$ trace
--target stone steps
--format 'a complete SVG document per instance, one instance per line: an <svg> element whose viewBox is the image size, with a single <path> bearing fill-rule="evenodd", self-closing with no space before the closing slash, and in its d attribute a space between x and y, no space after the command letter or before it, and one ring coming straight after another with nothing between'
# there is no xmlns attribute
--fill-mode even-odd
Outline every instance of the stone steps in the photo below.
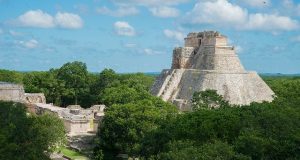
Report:
<svg viewBox="0 0 300 160"><path fill-rule="evenodd" d="M169 78L167 82L166 80L166 85L165 85L163 90L161 94L158 96L160 97L164 100L168 100L177 92L177 88L181 78L183 71L183 70L178 69L174 69L169 76Z"/></svg>

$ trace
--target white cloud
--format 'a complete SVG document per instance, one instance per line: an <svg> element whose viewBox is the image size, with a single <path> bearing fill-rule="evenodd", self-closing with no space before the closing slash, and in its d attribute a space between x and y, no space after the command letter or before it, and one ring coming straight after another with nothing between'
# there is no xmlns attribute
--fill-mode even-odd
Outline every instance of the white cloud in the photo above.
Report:
<svg viewBox="0 0 300 160"><path fill-rule="evenodd" d="M245 28L248 29L256 29L269 31L276 30L288 30L286 31L297 29L299 26L298 22L288 17L276 15L277 14L266 14L256 13L258 14L253 14L249 15L249 18L248 23L247 23Z"/></svg>
<svg viewBox="0 0 300 160"><path fill-rule="evenodd" d="M160 51L153 50L149 48L145 48L144 51L145 54L148 55L155 55L164 54L164 52Z"/></svg>
<svg viewBox="0 0 300 160"><path fill-rule="evenodd" d="M104 7L97 8L96 11L97 13L107 15L118 17L128 16L135 15L139 13L139 11L136 7L130 6L119 6L119 8L115 10L112 10L104 6Z"/></svg>
<svg viewBox="0 0 300 160"><path fill-rule="evenodd" d="M14 31L15 30L9 30L9 34L13 36L19 36L23 35L23 33Z"/></svg>
<svg viewBox="0 0 300 160"><path fill-rule="evenodd" d="M176 5L181 3L185 3L191 0L125 0L127 1L121 0L110 0L116 4L121 5L135 5L152 6L160 6L164 5L162 6L169 5Z"/></svg>
<svg viewBox="0 0 300 160"><path fill-rule="evenodd" d="M163 31L165 36L171 39L173 39L177 40L181 42L183 41L185 37L184 33L178 31L174 31L167 29L166 29Z"/></svg>
<svg viewBox="0 0 300 160"><path fill-rule="evenodd" d="M129 48L134 48L138 45L134 43L126 43L128 44L124 44L124 47Z"/></svg>
<svg viewBox="0 0 300 160"><path fill-rule="evenodd" d="M175 17L179 16L180 12L178 9L171 7L163 6L158 7L150 8L151 13L155 16L164 18L171 17Z"/></svg>
<svg viewBox="0 0 300 160"><path fill-rule="evenodd" d="M286 14L294 15L299 16L300 16L300 3L298 4L294 3L294 1L292 0L283 0L282 3L283 8L282 11L283 12Z"/></svg>
<svg viewBox="0 0 300 160"><path fill-rule="evenodd" d="M74 9L78 10L80 14L81 12L83 14L88 13L89 9L89 7L87 5L83 4L76 4L75 6L74 4Z"/></svg>
<svg viewBox="0 0 300 160"><path fill-rule="evenodd" d="M55 26L54 19L52 16L47 13L42 11L43 10L30 10L28 11L22 15L18 17L18 22L23 26L33 27L46 28L50 28Z"/></svg>
<svg viewBox="0 0 300 160"><path fill-rule="evenodd" d="M242 53L243 52L243 48L239 45L235 46L235 49L238 54Z"/></svg>
<svg viewBox="0 0 300 160"><path fill-rule="evenodd" d="M119 35L124 36L135 36L136 34L135 29L127 22L122 21L118 21L114 23L115 32Z"/></svg>
<svg viewBox="0 0 300 160"><path fill-rule="evenodd" d="M58 12L54 17L51 15L41 10L30 10L25 13L17 18L16 23L18 25L26 27L48 28L61 27L61 28L76 29L80 28L83 26L83 22L79 15L65 12L64 13Z"/></svg>
<svg viewBox="0 0 300 160"><path fill-rule="evenodd" d="M24 47L29 49L33 49L38 47L38 43L39 44L37 40L33 39L32 39L28 41L19 41L19 44Z"/></svg>
<svg viewBox="0 0 300 160"><path fill-rule="evenodd" d="M193 9L193 10L186 15L185 19L190 20L184 23L201 24L209 24L223 27L224 26L230 27L241 30L256 30L271 31L271 32L283 30L287 31L292 30L299 28L299 24L298 21L294 20L289 17L285 16L281 16L276 14L261 14L263 13L248 14L248 10L244 9L237 5L231 3L226 0L217 0L213 1L197 2Z"/></svg>
<svg viewBox="0 0 300 160"><path fill-rule="evenodd" d="M297 36L292 38L291 39L291 40L296 42L300 42L300 35Z"/></svg>
<svg viewBox="0 0 300 160"><path fill-rule="evenodd" d="M247 18L247 11L236 5L230 3L226 0L218 0L216 1L212 1L200 2L196 3L192 11L187 14L187 20L192 21L190 22L195 24L199 23L216 24L228 25L233 24L241 24L245 22Z"/></svg>
<svg viewBox="0 0 300 160"><path fill-rule="evenodd" d="M271 1L269 0L241 0L241 1L250 6L254 7L263 8L261 7L266 7L271 5Z"/></svg>
<svg viewBox="0 0 300 160"><path fill-rule="evenodd" d="M77 29L82 27L83 26L83 22L81 18L79 18L81 17L75 14L69 13L63 12L65 13L58 12L55 17L55 23L62 28Z"/></svg>

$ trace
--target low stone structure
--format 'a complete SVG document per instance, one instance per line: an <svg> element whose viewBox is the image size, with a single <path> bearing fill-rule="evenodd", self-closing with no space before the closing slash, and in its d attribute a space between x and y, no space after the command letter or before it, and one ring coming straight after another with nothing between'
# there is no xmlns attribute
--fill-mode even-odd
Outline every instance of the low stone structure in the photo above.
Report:
<svg viewBox="0 0 300 160"><path fill-rule="evenodd" d="M33 103L46 103L46 99L43 93L25 93L23 86L23 85L6 82L0 82L0 100L5 101L12 101L16 102L32 104Z"/></svg>
<svg viewBox="0 0 300 160"><path fill-rule="evenodd" d="M0 82L0 100L7 101L23 102L24 100L24 95L25 93L22 85L6 82Z"/></svg>
<svg viewBox="0 0 300 160"><path fill-rule="evenodd" d="M28 103L46 103L46 99L44 94L42 93L26 93L24 94L25 98L25 102Z"/></svg>
<svg viewBox="0 0 300 160"><path fill-rule="evenodd" d="M97 131L99 122L103 119L104 113L105 105L95 105L87 109L83 109L78 105L71 105L66 108L55 106L51 104L46 104L46 99L43 93L25 93L23 86L19 84L10 83L6 82L0 82L0 100L17 102L21 103L25 103L29 112L38 114L42 114L47 112L55 114L59 116L64 122L65 128L69 135L78 135L91 134L89 133L95 134Z"/></svg>
<svg viewBox="0 0 300 160"><path fill-rule="evenodd" d="M249 104L252 102L272 101L275 94L259 76L255 71L246 71L242 65L238 57L235 52L235 47L227 45L227 37L222 35L218 32L214 31L204 31L206 32L193 33L189 33L185 40L185 47L174 48L172 65L171 69L167 69L163 70L156 80L151 90L152 94L162 98L163 100L172 102L182 110L190 110L190 101L194 92L199 91L203 91L209 89L217 90L217 93L221 95L232 104L242 105Z"/></svg>
<svg viewBox="0 0 300 160"><path fill-rule="evenodd" d="M65 128L69 135L73 136L74 135L79 135L91 133L95 133L97 132L99 123L102 119L104 115L104 113L105 105L95 105L90 108L84 109L82 108L78 105L71 105L66 108L58 107L51 104L36 103L35 106L35 112L38 114L49 113L53 113L57 115L62 119L63 119Z"/></svg>

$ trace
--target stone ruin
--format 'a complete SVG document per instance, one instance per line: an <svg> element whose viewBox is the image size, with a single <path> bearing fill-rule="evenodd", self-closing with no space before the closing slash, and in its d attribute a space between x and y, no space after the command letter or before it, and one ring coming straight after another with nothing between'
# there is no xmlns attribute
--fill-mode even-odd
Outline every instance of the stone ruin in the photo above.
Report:
<svg viewBox="0 0 300 160"><path fill-rule="evenodd" d="M83 108L79 105L69 105L68 107L64 108L56 106L55 106L51 104L35 103L37 104L34 104L35 109L35 113L39 115L46 113L52 113L56 115L63 120L66 131L70 137L71 136L82 135L93 134L97 132L99 123L100 123L104 116L104 113L105 105L94 105L89 108L85 109Z"/></svg>
<svg viewBox="0 0 300 160"><path fill-rule="evenodd" d="M193 33L189 33L185 39L185 47L178 47L173 50L173 57L171 69L166 69L161 72L151 89L152 94L162 98L165 101L171 102L179 107L179 109L184 111L191 110L191 99L194 92L199 91L204 91L208 89L217 90L217 93L223 96L225 100L228 100L230 104L245 105L255 102L272 101L275 94L259 76L255 71L246 71L240 61L233 46L229 46L227 42L227 37L215 31L203 31L205 32Z"/></svg>
<svg viewBox="0 0 300 160"><path fill-rule="evenodd" d="M105 105L93 105L92 107L85 109L82 108L78 105L71 105L66 108L59 107L52 104L46 104L46 99L43 93L25 93L23 85L6 82L0 82L0 100L5 101L10 101L22 103L26 105L28 111L35 114L39 115L45 113L52 113L56 115L63 120L66 131L69 135L77 135L94 134L98 131L98 126L104 116Z"/></svg>
<svg viewBox="0 0 300 160"><path fill-rule="evenodd" d="M71 105L66 108L59 107L52 104L46 104L46 99L43 93L25 93L23 86L19 84L10 83L6 82L0 82L0 100L5 101L11 101L15 102L24 103L27 108L28 112L39 115L46 113L57 115L63 121L65 129L67 134L68 146L81 152L92 150L95 146L94 139L99 126L105 114L105 105L94 105L89 108L85 109L78 105ZM54 160L56 156L59 159L63 159L60 154L56 153L50 154Z"/></svg>
<svg viewBox="0 0 300 160"><path fill-rule="evenodd" d="M23 86L19 84L17 84L6 82L0 82L0 100L5 101L12 101L17 102L30 104L35 103L46 103L46 99L43 93L25 93Z"/></svg>

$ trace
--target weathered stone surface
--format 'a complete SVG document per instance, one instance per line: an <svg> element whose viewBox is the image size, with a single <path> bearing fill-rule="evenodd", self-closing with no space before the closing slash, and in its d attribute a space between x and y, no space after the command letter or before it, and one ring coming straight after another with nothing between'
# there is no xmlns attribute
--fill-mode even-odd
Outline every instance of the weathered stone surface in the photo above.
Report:
<svg viewBox="0 0 300 160"><path fill-rule="evenodd" d="M245 70L235 52L235 48L227 45L227 37L215 31L205 31L207 32L191 33L185 39L185 47L175 48L173 54L172 68L164 70L162 72L157 78L151 90L151 93L162 98L163 100L172 102L182 110L190 110L190 101L194 92L199 91L203 91L207 89L214 89L232 104L242 105L254 102L273 101L274 93L258 75L257 73L252 71L250 72Z"/></svg>
<svg viewBox="0 0 300 160"><path fill-rule="evenodd" d="M0 82L0 100L7 101L23 102L24 98L24 89L22 85L16 84L5 82Z"/></svg>
<svg viewBox="0 0 300 160"><path fill-rule="evenodd" d="M28 103L32 104L35 103L46 103L46 99L44 94L42 93L26 93L24 94L25 100L25 102Z"/></svg>
<svg viewBox="0 0 300 160"><path fill-rule="evenodd" d="M7 101L12 101L16 102L32 104L35 103L46 103L46 99L43 93L25 93L23 85L6 82L0 82L0 100Z"/></svg>
<svg viewBox="0 0 300 160"><path fill-rule="evenodd" d="M80 105L70 105L66 108L58 107L51 104L35 103L34 106L34 112L38 115L46 113L51 113L56 115L63 120L65 128L69 136L79 135L94 134L97 132L99 123L103 118L105 105L95 105L89 108L85 109L80 107Z"/></svg>

